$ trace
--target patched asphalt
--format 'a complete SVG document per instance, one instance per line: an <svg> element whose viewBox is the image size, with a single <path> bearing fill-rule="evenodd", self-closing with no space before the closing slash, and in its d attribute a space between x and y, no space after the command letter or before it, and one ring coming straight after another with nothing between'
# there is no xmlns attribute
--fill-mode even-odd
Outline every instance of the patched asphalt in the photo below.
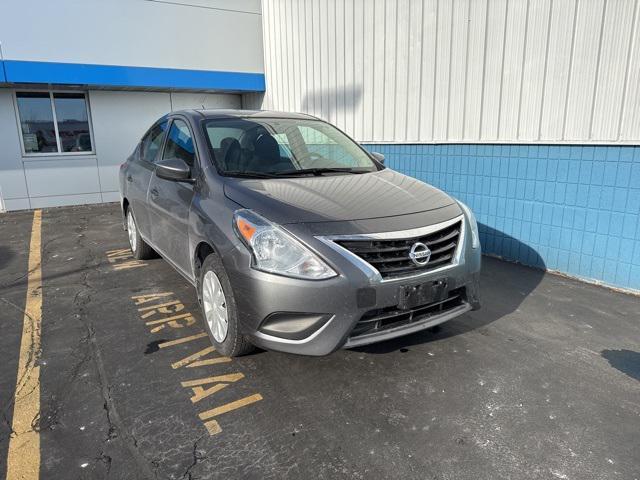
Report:
<svg viewBox="0 0 640 480"><path fill-rule="evenodd" d="M444 324L441 328L366 347L315 358L261 351L230 361L208 351L194 289L161 258L138 263L130 259L117 205L108 205L44 210L42 229L43 314L42 323L40 446L42 479L107 478L119 479L312 478L518 479L640 479L640 298L490 258L483 259L482 309ZM0 409L0 478L5 472L24 307L32 212L0 214ZM190 400L196 394L194 380L200 380L200 401ZM168 302L165 312L143 308ZM163 319L190 313L170 324ZM177 339L194 337L181 343L163 344Z"/></svg>

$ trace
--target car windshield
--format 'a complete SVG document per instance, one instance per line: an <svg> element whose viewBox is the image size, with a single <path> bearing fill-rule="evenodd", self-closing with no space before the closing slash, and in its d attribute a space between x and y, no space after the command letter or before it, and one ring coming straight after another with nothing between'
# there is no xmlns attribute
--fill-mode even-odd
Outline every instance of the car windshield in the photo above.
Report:
<svg viewBox="0 0 640 480"><path fill-rule="evenodd" d="M230 176L263 178L312 175L338 175L364 173L376 171L380 168L359 146L336 128L327 123L317 120L270 118L252 119L244 118L211 119L204 122L204 127L212 155L218 169L222 174Z"/></svg>

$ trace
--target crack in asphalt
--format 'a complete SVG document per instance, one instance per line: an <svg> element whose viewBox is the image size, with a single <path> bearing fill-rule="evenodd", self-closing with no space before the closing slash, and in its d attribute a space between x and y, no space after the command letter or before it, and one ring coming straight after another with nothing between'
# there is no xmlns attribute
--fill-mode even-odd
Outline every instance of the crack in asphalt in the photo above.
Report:
<svg viewBox="0 0 640 480"><path fill-rule="evenodd" d="M85 365L90 359L90 351L88 345L89 338L85 334L78 342L78 348L71 352L71 356L77 361L62 376L65 380L65 384L71 385L74 384L82 372ZM72 389L66 389L61 397L54 395L46 398L47 404L46 410L47 414L46 418L42 419L40 427L41 430L49 429L53 430L58 423L58 416L72 393ZM48 322L54 324L57 322ZM45 409L40 410L45 411Z"/></svg>
<svg viewBox="0 0 640 480"><path fill-rule="evenodd" d="M104 478L109 478L113 469L115 456L109 447L118 441L133 457L137 467L135 478L157 479L161 466L157 459L147 459L140 450L137 437L126 428L117 410L99 345L97 341L95 328L88 313L88 307L94 299L97 288L91 283L92 275L104 262L102 258L94 252L84 232L89 228L89 217L81 216L74 230L76 235L73 247L79 251L74 255L81 263L76 270L66 273L67 277L76 274L65 282L66 287L76 290L70 302L71 306L67 319L78 321L83 331L75 342L77 347L71 352L72 363L60 377L65 385L74 385L80 378L88 362L92 361L95 366L97 380L96 387L100 389L105 414L107 431L91 459L93 465L102 465ZM64 388L60 395L50 394L42 398L45 416L40 419L40 412L32 419L30 431L53 430L59 423L60 414L66 407L69 397L73 392L73 388ZM203 434L194 441L191 453L192 461L178 478L193 480L199 477L194 474L193 469L208 458L205 452L198 445L208 434ZM8 438L15 435L10 419L10 412L15 400L15 395L0 411L0 425L7 426ZM42 350L29 350L28 368L21 376L19 385L23 386L35 365L41 361ZM33 322L33 318L22 308L6 298L0 296L0 301L24 315ZM43 244L42 251L43 264L49 248L55 248L61 237L57 236ZM29 272L11 281L14 285L28 276ZM56 324L56 320L47 322L48 327ZM40 294L50 286L42 285ZM22 392L25 397L33 392ZM51 296L56 295L51 288ZM9 284L0 285L3 289Z"/></svg>
<svg viewBox="0 0 640 480"><path fill-rule="evenodd" d="M29 269L23 274L21 274L11 279L7 282L0 285L0 291L8 289L21 285L26 285L25 279L38 268L42 265L40 264L31 269ZM44 252L50 243L58 239L52 239L41 244L41 251L42 253L41 258L41 262L44 257Z"/></svg>
<svg viewBox="0 0 640 480"><path fill-rule="evenodd" d="M9 431L7 438L10 438L16 434L17 433L13 430L12 423L9 419L4 411L2 413L3 418L3 422L7 427Z"/></svg>
<svg viewBox="0 0 640 480"><path fill-rule="evenodd" d="M105 449L101 450L99 456L95 458L95 461L104 463L106 471L106 476L108 477L110 473L111 469L112 461L113 460L111 456L106 454L104 450Z"/></svg>
<svg viewBox="0 0 640 480"><path fill-rule="evenodd" d="M17 387L12 397L2 408L2 413L4 421L8 426L10 431L9 437L16 435L18 433L13 430L12 425L8 418L8 411L13 408L17 396L21 394L29 379L34 368L38 362L41 355L41 349L33 349L36 332L35 325L35 321L31 315L23 308L4 298L0 298L1 301L20 312L31 321L31 340L27 358L25 371L21 375L16 382ZM34 421L39 419L39 415L31 423L32 427L29 431L37 431L38 427L36 423L34 428ZM30 391L22 394L23 399L32 394L36 387Z"/></svg>
<svg viewBox="0 0 640 480"><path fill-rule="evenodd" d="M84 359L92 358L96 367L108 428L107 436L103 441L103 447L95 460L104 463L108 476L112 465L112 457L105 453L106 445L113 441L120 439L134 459L141 473L147 478L157 478L156 472L150 468L148 461L140 451L136 437L125 428L124 424L117 410L111 394L111 389L106 372L100 349L97 343L93 324L85 315L87 307L92 300L92 295L96 290L90 282L89 277L92 271L102 263L88 246L83 243L87 236L81 233L87 231L88 221L87 217L83 216L80 219L80 224L76 229L77 236L76 241L76 246L84 251L82 268L81 288L75 295L72 303L75 311L75 317L86 330L86 335L80 342L86 342L90 350Z"/></svg>
<svg viewBox="0 0 640 480"><path fill-rule="evenodd" d="M205 433L195 440L193 444L192 455L192 462L187 468L183 474L181 478L190 480L194 480L191 470L199 463L203 460L207 459L207 456L199 452L197 448L198 446L198 442L203 438L207 436Z"/></svg>

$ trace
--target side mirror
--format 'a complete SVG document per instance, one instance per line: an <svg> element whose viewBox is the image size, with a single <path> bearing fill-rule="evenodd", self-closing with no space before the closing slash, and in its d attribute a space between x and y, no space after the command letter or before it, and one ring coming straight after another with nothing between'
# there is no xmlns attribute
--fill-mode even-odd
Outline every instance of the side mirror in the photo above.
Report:
<svg viewBox="0 0 640 480"><path fill-rule="evenodd" d="M157 162L155 172L158 177L168 180L175 181L191 181L191 169L184 160L177 158L171 158L169 159L164 159Z"/></svg>
<svg viewBox="0 0 640 480"><path fill-rule="evenodd" d="M371 152L371 156L377 161L382 164L386 163L385 162L385 156L382 154L378 152Z"/></svg>

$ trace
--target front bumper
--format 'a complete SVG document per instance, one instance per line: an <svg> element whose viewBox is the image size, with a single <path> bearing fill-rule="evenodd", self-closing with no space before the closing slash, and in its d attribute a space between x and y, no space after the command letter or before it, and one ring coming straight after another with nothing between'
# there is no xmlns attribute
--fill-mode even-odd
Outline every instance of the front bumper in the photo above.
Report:
<svg viewBox="0 0 640 480"><path fill-rule="evenodd" d="M470 228L465 218L458 259L454 264L420 276L381 281L356 262L332 248L327 242L319 240L311 245L311 241L306 242L333 266L339 275L331 279L316 281L293 279L250 269L250 256L243 245L239 245L235 256L227 257L225 265L232 284L239 315L241 332L249 337L254 344L267 349L307 355L326 355L342 347L347 348L390 339L432 327L479 307L478 282L481 260L480 248L471 249L471 235L463 234ZM394 310L400 301L399 294L401 286L419 285L435 281L446 282L448 292L460 293L460 298L447 309L420 315L409 321L394 323L385 328L354 335L361 320L374 312L382 311L396 313L407 316L404 312ZM303 336L274 333L264 325L275 315L320 319Z"/></svg>

